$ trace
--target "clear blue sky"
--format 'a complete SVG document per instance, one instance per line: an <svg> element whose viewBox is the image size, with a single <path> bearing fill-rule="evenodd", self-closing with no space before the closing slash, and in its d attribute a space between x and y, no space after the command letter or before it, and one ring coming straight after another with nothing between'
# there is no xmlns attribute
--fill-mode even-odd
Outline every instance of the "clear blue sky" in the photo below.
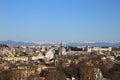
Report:
<svg viewBox="0 0 120 80"><path fill-rule="evenodd" d="M6 40L25 41L33 41L33 42L41 40L45 40L50 41L48 40L61 41L95 41L100 42L98 41L113 42L120 41L120 0L0 0L0 40Z"/></svg>

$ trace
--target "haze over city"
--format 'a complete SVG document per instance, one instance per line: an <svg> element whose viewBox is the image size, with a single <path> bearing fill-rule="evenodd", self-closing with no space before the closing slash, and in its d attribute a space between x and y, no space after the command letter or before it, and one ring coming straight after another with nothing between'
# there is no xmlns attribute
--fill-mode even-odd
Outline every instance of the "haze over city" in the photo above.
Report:
<svg viewBox="0 0 120 80"><path fill-rule="evenodd" d="M0 3L0 41L3 40L25 41L31 42L42 41L46 40L47 41L52 41L50 40L57 41L74 41L72 42L79 41L83 41L81 42L87 41L106 42L119 42L120 40L119 32L120 30L120 0L1 0Z"/></svg>

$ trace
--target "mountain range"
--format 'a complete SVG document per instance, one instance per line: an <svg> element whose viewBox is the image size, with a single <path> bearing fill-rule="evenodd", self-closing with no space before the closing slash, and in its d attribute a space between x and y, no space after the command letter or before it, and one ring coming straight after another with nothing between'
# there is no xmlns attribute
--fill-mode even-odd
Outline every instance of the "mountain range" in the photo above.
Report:
<svg viewBox="0 0 120 80"><path fill-rule="evenodd" d="M60 45L60 42L47 42L41 43L43 42L39 43L41 42L30 42L16 41L8 40L6 41L0 41L0 44L6 44L12 46L41 46L39 45L47 46ZM93 43L89 43L90 46L101 46L99 47L104 46L111 46L115 47L120 46L120 42L116 43L100 42L95 42ZM64 42L62 43L66 46L86 46L89 44L84 42L83 43L81 42L82 43L78 42L70 42L66 43L68 42L64 43Z"/></svg>

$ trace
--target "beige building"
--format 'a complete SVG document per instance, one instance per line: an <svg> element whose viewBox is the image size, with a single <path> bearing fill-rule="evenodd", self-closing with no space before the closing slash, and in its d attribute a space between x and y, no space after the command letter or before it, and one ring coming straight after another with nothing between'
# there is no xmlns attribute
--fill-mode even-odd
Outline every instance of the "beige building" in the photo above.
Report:
<svg viewBox="0 0 120 80"><path fill-rule="evenodd" d="M39 65L27 65L23 64L25 65L22 64L18 66L14 65L12 65L8 68L10 69L7 69L3 70L0 74L0 80L39 80L39 75L41 72L41 66Z"/></svg>
<svg viewBox="0 0 120 80"><path fill-rule="evenodd" d="M8 61L28 61L28 57L24 56L20 56L18 57L4 57L1 59Z"/></svg>

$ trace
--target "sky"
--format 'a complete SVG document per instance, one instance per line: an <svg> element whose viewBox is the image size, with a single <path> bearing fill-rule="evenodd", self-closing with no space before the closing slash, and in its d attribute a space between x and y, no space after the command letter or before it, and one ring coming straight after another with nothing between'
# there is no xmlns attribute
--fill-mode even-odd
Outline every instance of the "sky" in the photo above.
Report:
<svg viewBox="0 0 120 80"><path fill-rule="evenodd" d="M119 42L120 40L120 0L0 0L0 40L5 40L24 41L32 42L43 41L67 41L78 42L78 41L82 42L87 41L106 42Z"/></svg>

